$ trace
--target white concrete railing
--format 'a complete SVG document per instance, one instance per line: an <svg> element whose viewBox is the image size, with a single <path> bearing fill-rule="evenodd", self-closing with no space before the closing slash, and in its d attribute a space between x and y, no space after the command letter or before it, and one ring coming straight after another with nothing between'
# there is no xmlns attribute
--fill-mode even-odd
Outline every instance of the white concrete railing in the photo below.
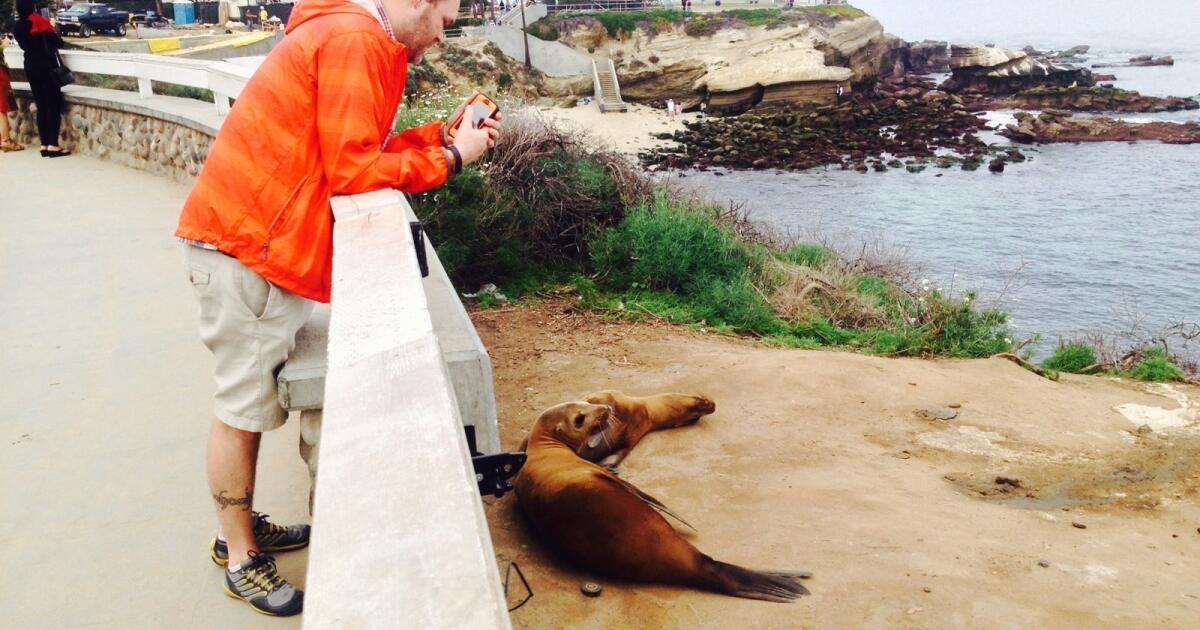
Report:
<svg viewBox="0 0 1200 630"><path fill-rule="evenodd" d="M65 50L60 53L66 65L75 72L137 78L139 94L142 98L154 97L151 81L156 81L213 91L217 114L224 115L230 110L230 99L236 99L254 71L255 67L230 62L176 58L145 54ZM10 68L24 68L24 53L18 47L9 47L3 52Z"/></svg>
<svg viewBox="0 0 1200 630"><path fill-rule="evenodd" d="M511 26L517 28L521 28L521 4L518 3L497 19L498 24L505 26ZM524 9L526 26L546 16L548 11L546 4L540 4L527 3Z"/></svg>
<svg viewBox="0 0 1200 630"><path fill-rule="evenodd" d="M332 200L335 219L332 305L321 448L305 614L305 628L510 628L491 541L464 439L459 409L420 278L404 196L388 190Z"/></svg>

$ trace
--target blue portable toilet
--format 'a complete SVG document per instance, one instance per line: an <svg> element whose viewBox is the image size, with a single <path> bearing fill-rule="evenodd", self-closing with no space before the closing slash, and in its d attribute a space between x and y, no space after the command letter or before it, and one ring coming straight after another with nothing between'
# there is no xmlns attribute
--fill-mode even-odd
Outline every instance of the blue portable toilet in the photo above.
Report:
<svg viewBox="0 0 1200 630"><path fill-rule="evenodd" d="M185 25L195 23L195 6L193 2L189 1L173 2L174 14L174 23L177 25Z"/></svg>

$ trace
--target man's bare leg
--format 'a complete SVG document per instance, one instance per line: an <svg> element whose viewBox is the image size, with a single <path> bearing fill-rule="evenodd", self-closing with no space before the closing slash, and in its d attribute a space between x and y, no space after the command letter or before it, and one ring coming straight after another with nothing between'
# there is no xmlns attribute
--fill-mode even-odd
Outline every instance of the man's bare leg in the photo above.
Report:
<svg viewBox="0 0 1200 630"><path fill-rule="evenodd" d="M210 433L207 454L207 466L209 483L216 509L220 531L227 542L230 566L237 566L248 559L250 551L259 551L253 534L251 513L255 483L256 463L262 434L232 428L214 417Z"/></svg>

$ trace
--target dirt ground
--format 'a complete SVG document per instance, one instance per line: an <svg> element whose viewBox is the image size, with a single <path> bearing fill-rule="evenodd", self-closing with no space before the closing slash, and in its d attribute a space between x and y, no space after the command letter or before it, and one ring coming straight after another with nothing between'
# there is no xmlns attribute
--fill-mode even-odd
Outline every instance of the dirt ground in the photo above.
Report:
<svg viewBox="0 0 1200 630"><path fill-rule="evenodd" d="M516 628L1194 628L1200 618L1200 403L1200 387L1154 386L1104 378L1067 376L1056 384L1003 360L940 361L879 358L840 352L786 350L660 324L607 321L554 302L472 313L493 360L503 445L514 450L541 409L607 387L638 395L670 391L705 394L717 402L717 412L691 427L650 434L621 466L621 476L665 502L698 529L691 543L719 560L759 569L811 570L810 596L792 604L766 603L671 587L602 581L551 556L533 537L519 514L514 494L485 502L501 570L515 559L535 595L511 616ZM598 599L581 595L580 583L595 580L605 587ZM511 606L524 591L514 573L509 588Z"/></svg>

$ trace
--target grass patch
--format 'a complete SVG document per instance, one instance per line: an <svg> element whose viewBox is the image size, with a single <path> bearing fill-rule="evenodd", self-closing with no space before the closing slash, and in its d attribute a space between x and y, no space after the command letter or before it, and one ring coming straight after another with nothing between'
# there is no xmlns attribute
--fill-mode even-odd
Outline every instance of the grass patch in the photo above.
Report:
<svg viewBox="0 0 1200 630"><path fill-rule="evenodd" d="M800 11L840 17L844 18L853 19L866 16L867 13L859 9L849 5L818 5L812 6L797 7Z"/></svg>
<svg viewBox="0 0 1200 630"><path fill-rule="evenodd" d="M1052 356L1043 361L1042 367L1059 372L1080 373L1086 368L1094 366L1098 363L1096 350L1087 344L1077 342L1060 344Z"/></svg>
<svg viewBox="0 0 1200 630"><path fill-rule="evenodd" d="M769 8L762 8L760 9L728 9L722 12L725 16L736 19L748 26L752 27L763 26L774 26L782 23L783 12L781 9Z"/></svg>
<svg viewBox="0 0 1200 630"><path fill-rule="evenodd" d="M622 33L631 34L638 28L639 23L645 23L656 26L681 22L686 14L680 10L670 9L653 9L655 10L619 12L564 12L555 16L554 21L577 18L588 17L595 19L603 25L609 36L614 38L619 37Z"/></svg>
<svg viewBox="0 0 1200 630"><path fill-rule="evenodd" d="M1164 349L1157 347L1150 347L1145 350L1143 357L1129 372L1129 376L1138 380L1156 382L1174 381L1183 380L1184 376L1183 370L1171 361Z"/></svg>

